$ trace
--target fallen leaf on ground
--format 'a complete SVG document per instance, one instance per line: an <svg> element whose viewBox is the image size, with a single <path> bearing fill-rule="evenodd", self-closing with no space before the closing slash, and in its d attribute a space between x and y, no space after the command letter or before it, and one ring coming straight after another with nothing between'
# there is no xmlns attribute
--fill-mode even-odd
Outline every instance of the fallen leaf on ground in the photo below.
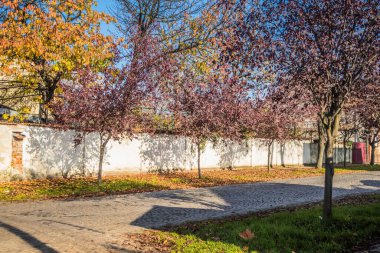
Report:
<svg viewBox="0 0 380 253"><path fill-rule="evenodd" d="M254 238L254 234L250 229L246 229L246 230L240 233L239 234L239 235L242 239L249 240L253 238Z"/></svg>

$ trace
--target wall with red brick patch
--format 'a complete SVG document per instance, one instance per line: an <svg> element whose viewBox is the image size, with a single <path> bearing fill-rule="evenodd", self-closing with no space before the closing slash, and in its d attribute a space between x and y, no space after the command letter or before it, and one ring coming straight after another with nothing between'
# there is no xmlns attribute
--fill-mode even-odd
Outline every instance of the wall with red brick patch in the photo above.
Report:
<svg viewBox="0 0 380 253"><path fill-rule="evenodd" d="M74 142L80 133L70 130L65 131L61 129L39 126L0 124L0 170L6 170L13 168L14 172L18 171L28 178L55 176L86 175L97 171L99 156L99 135L95 133L86 134L82 142L76 146ZM127 171L150 171L179 169L188 170L196 168L196 156L195 147L188 138L181 136L159 134L155 135L143 134L136 134L134 139L124 139L119 142L111 140L107 146L103 168L105 172ZM238 143L221 143L217 144L207 143L201 157L202 168L218 168L250 166L265 166L267 162L267 147L260 139L253 139ZM316 144L312 144L306 141L287 142L284 146L279 143L275 143L272 148L273 156L273 165L298 165L314 163L316 159ZM335 157L338 161L342 161L342 148L336 148Z"/></svg>
<svg viewBox="0 0 380 253"><path fill-rule="evenodd" d="M13 139L13 134L14 132L18 132L22 133L25 129L25 127L21 125L0 125L0 170L6 170L10 169L12 165L13 155L12 156L13 150L18 151L14 153L16 158L16 156L19 158L17 162L15 158L14 162L19 165L19 168L21 168L23 158L19 156L22 154L22 145L14 143L13 144L14 137ZM17 148L13 149L13 145L17 146Z"/></svg>
<svg viewBox="0 0 380 253"><path fill-rule="evenodd" d="M26 136L21 133L23 132L13 132L12 135L12 148L11 163L11 167L14 169L18 170L19 173L23 173L23 141L25 137Z"/></svg>

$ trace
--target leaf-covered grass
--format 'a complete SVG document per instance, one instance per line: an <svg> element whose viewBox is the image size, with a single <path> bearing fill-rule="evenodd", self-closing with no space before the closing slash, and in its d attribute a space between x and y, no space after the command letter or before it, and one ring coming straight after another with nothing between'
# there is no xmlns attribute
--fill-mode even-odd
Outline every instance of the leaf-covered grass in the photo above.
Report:
<svg viewBox="0 0 380 253"><path fill-rule="evenodd" d="M352 164L354 165L349 165L345 168L344 169L342 165L337 166L338 169L347 170L354 170L359 171L363 170L370 171L380 171L380 164L372 165Z"/></svg>
<svg viewBox="0 0 380 253"><path fill-rule="evenodd" d="M50 179L0 183L0 200L11 201L35 199L65 198L70 197L93 196L153 191L168 189L183 189L197 187L204 187L268 181L282 179L315 176L323 175L324 169L315 169L311 167L276 167L267 172L267 168L242 168L231 170L203 170L203 179L197 179L197 171L171 173L167 174L155 174L149 173L116 175L112 176L105 176L102 185L98 186L95 178ZM376 168L380 169L380 166L372 167L362 165L351 169L337 169L336 173L355 173L368 168L372 170Z"/></svg>
<svg viewBox="0 0 380 253"><path fill-rule="evenodd" d="M0 200L10 200L14 201L21 200L26 200L72 197L97 196L120 193L129 193L149 191L166 189L163 186L143 180L133 179L118 179L106 178L100 187L98 186L96 178L78 178L76 179L57 179L35 180L22 182L0 183Z"/></svg>
<svg viewBox="0 0 380 253"><path fill-rule="evenodd" d="M334 207L334 218L331 223L325 224L320 217L322 211L320 206L307 209L301 209L290 211L282 211L277 213L261 215L256 215L246 218L240 218L228 221L212 221L189 224L171 229L171 232L149 232L143 236L145 245L155 245L155 248L161 248L163 252L214 252L310 252L347 252L361 243L370 241L380 237L380 195L372 195L367 197L365 203L353 203Z"/></svg>

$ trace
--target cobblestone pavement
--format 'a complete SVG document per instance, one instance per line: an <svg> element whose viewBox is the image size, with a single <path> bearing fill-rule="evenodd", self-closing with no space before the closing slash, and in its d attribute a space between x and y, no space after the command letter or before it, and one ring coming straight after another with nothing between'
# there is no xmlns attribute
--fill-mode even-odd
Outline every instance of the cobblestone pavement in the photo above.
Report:
<svg viewBox="0 0 380 253"><path fill-rule="evenodd" d="M72 200L42 201L18 203L1 203L0 210L0 252L107 252L120 235L127 232L135 232L145 228L155 228L163 225L178 224L187 221L202 220L252 212L290 205L296 205L319 201L323 199L323 177L312 177L250 184L183 190L162 191L158 192ZM338 197L380 191L380 172L364 172L359 174L335 175L334 180L334 197Z"/></svg>

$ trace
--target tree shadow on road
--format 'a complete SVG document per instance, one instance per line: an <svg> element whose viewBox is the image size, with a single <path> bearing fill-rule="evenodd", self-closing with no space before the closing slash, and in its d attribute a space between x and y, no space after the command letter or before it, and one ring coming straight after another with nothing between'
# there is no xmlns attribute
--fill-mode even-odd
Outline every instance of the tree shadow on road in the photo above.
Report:
<svg viewBox="0 0 380 253"><path fill-rule="evenodd" d="M165 231L173 227L183 224L191 223L204 220L225 219L223 218L246 216L250 213L260 212L290 206L300 206L311 203L317 203L321 201L323 194L323 187L319 186L298 184L292 184L271 182L269 183L261 183L223 187L213 187L205 189L215 196L210 200L206 194L206 200L200 196L193 196L194 192L188 195L186 191L177 192L162 194L158 193L154 196L168 202L168 205L155 205L148 211L132 222L131 225L147 229L156 229ZM334 198L338 199L342 197L373 192L380 193L380 180L361 180L360 184L352 187L342 188L336 187L333 192ZM213 238L205 238L200 239L207 241L213 241ZM233 244L236 242L227 240L226 243ZM216 204L212 204L216 199L220 199ZM230 194L226 191L230 191L237 194ZM307 201L304 197L307 196Z"/></svg>
<svg viewBox="0 0 380 253"><path fill-rule="evenodd" d="M38 250L43 253L58 253L58 251L50 247L45 243L41 241L32 235L20 229L6 223L0 221L0 228L3 228L9 232L15 235L26 242L27 243L32 247Z"/></svg>
<svg viewBox="0 0 380 253"><path fill-rule="evenodd" d="M165 224L180 224L192 220L198 220L223 217L239 214L267 210L276 207L280 207L290 205L301 205L310 202L319 202L323 194L324 187L310 185L279 183L272 182L270 183L260 183L240 185L236 185L225 187L211 187L204 190L203 196L197 196L197 192L182 191L156 192L154 197L167 202L169 204L164 206L158 205L153 206L150 210L131 223L132 225L149 229L154 228L158 228ZM343 188L335 187L333 193L335 198L355 194L366 193L370 191L380 191L380 181L376 180L361 180L362 185L351 188ZM178 207L184 204L201 206L198 208ZM228 191L233 192L237 194L229 194Z"/></svg>

